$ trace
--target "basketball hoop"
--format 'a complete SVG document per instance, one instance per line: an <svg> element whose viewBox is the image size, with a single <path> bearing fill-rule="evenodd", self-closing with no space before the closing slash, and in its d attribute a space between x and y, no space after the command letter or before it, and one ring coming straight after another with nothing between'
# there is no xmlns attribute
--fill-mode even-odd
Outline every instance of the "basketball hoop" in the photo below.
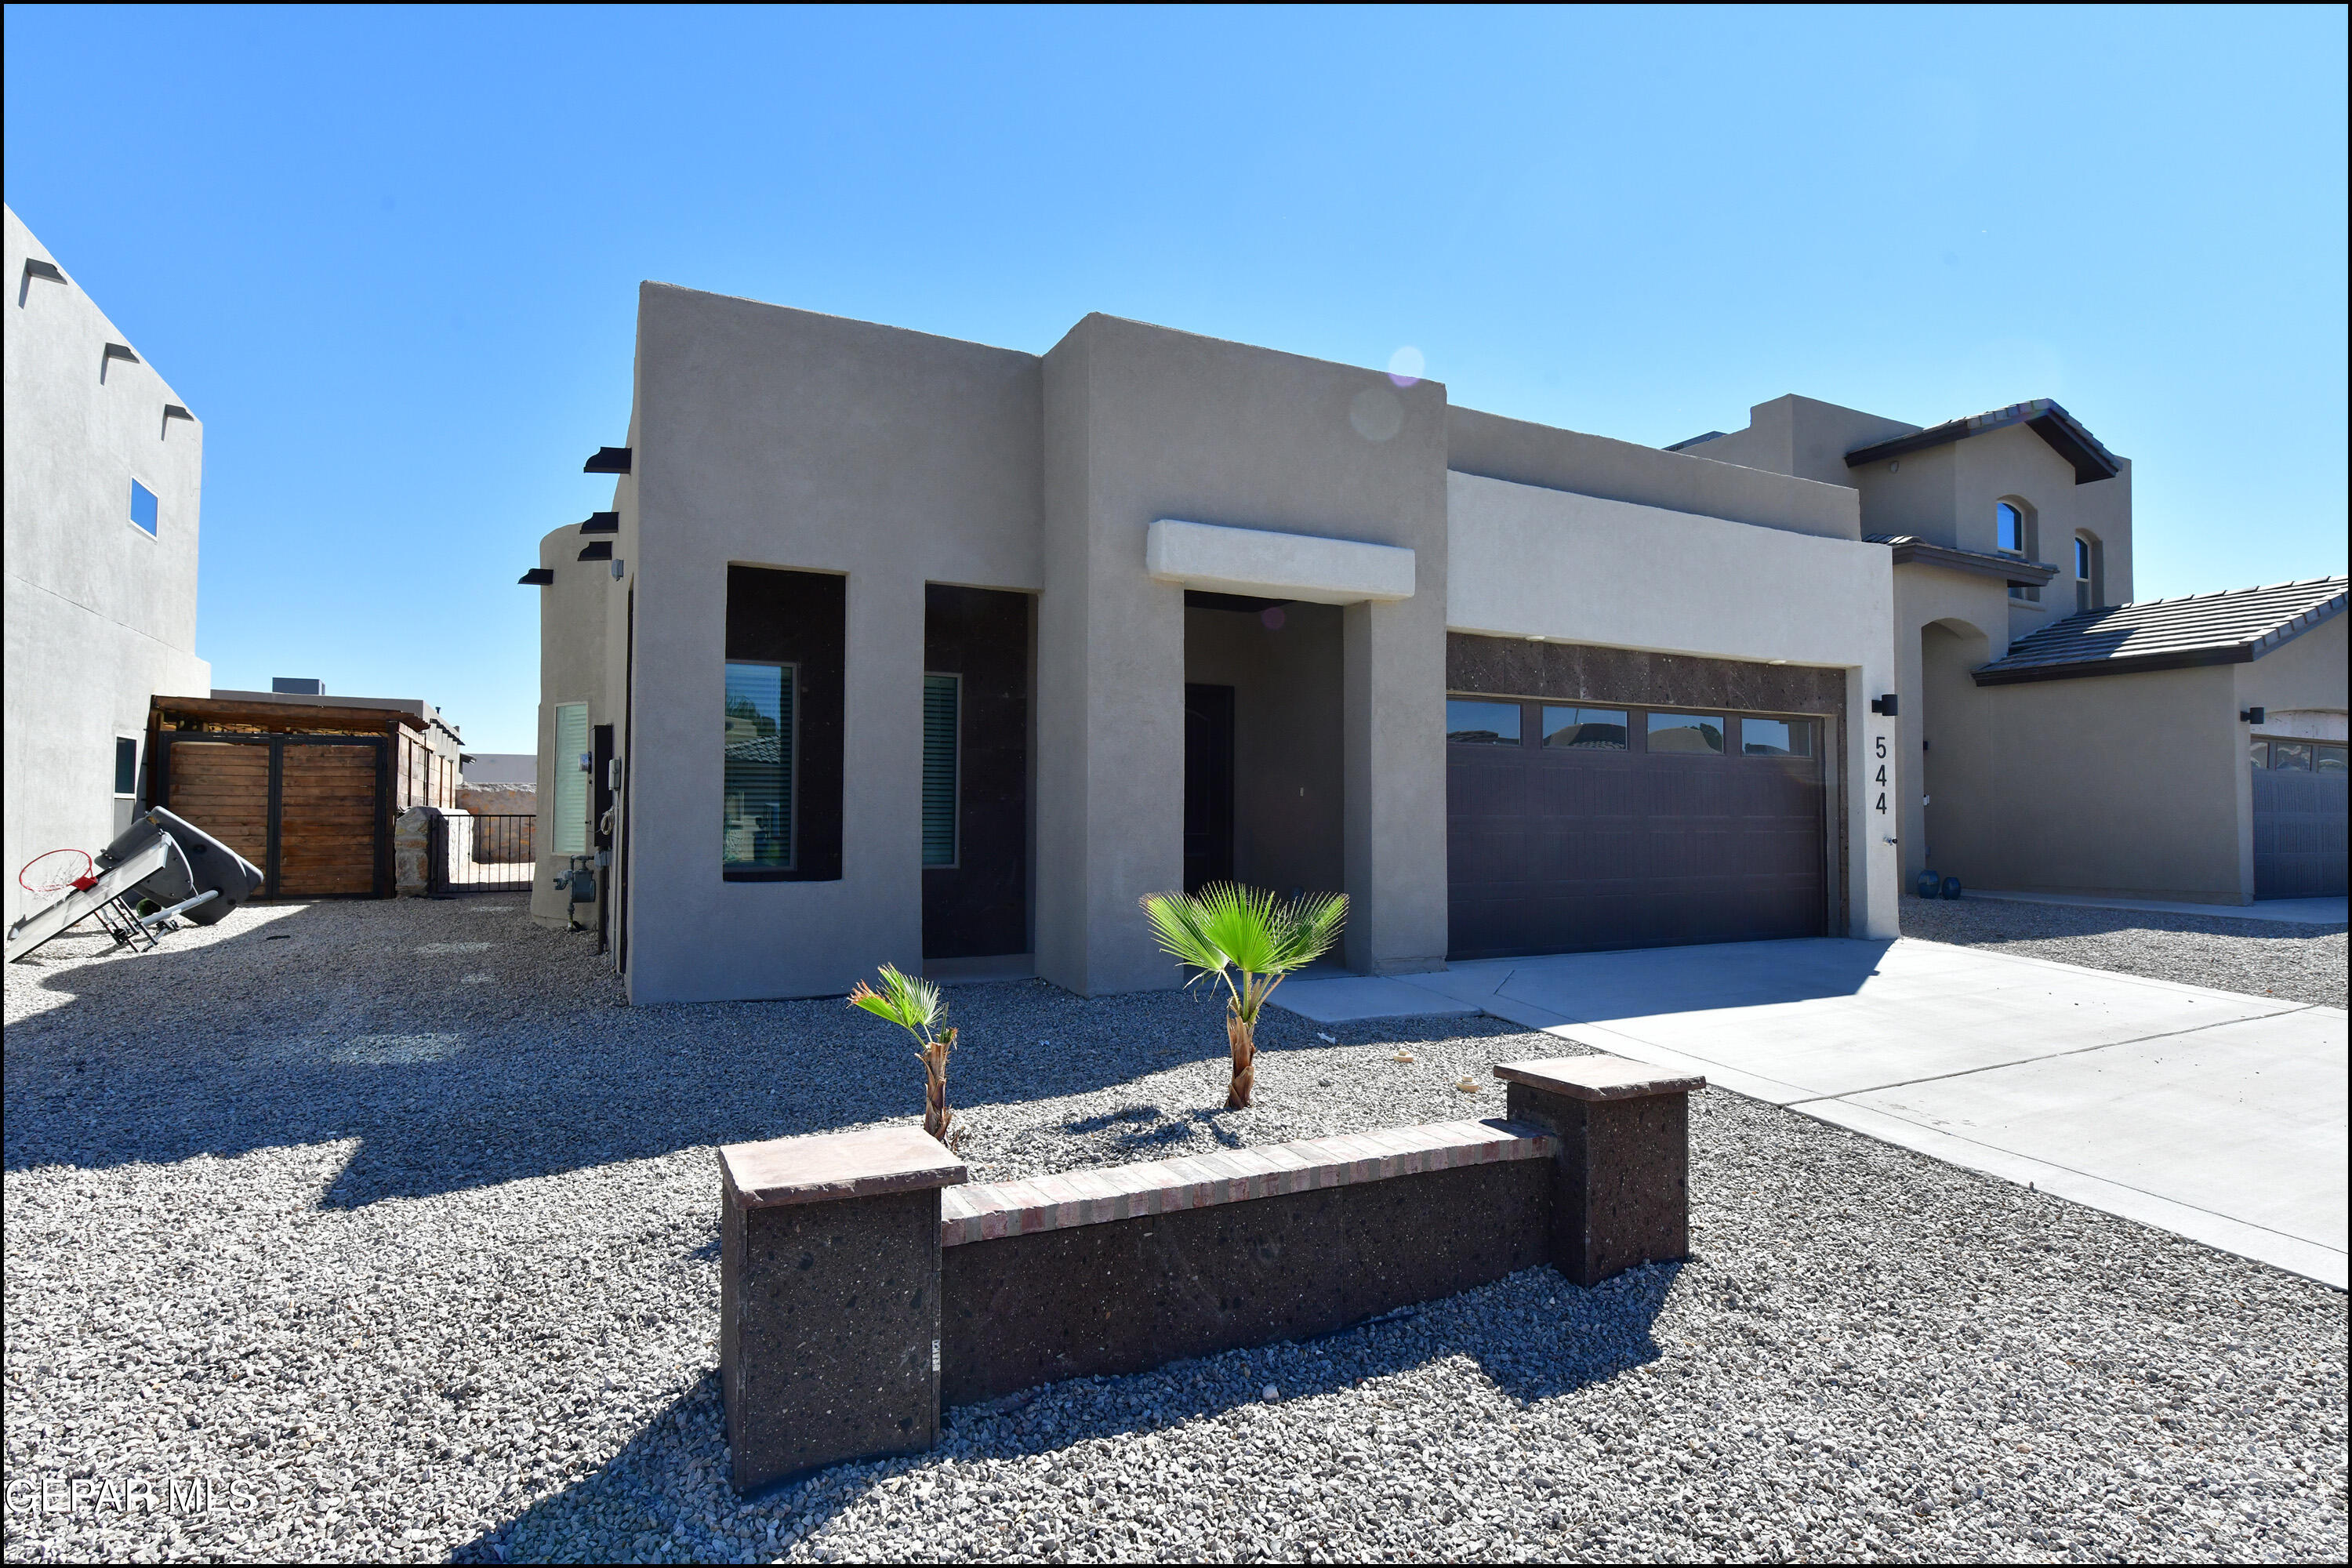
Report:
<svg viewBox="0 0 2352 1568"><path fill-rule="evenodd" d="M51 894L89 889L96 884L91 858L79 849L57 849L35 858L21 869L17 879L22 889L37 894Z"/></svg>

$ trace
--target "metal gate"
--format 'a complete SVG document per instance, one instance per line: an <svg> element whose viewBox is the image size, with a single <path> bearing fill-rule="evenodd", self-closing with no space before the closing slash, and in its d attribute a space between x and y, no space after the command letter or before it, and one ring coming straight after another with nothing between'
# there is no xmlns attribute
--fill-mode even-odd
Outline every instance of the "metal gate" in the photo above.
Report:
<svg viewBox="0 0 2352 1568"><path fill-rule="evenodd" d="M436 895L473 891L529 890L535 878L535 816L525 814L461 814L436 816L429 831L432 890Z"/></svg>
<svg viewBox="0 0 2352 1568"><path fill-rule="evenodd" d="M2259 900L2343 896L2347 891L2347 773L2310 770L2307 755L2301 769L2256 766L2252 774L2254 897ZM2297 749L2307 754L2314 747L2284 742L2276 749Z"/></svg>

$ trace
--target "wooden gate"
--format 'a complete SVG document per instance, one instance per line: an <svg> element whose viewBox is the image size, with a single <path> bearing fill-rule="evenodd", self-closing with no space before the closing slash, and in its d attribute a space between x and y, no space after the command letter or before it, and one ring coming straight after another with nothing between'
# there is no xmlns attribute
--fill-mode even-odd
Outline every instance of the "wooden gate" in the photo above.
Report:
<svg viewBox="0 0 2352 1568"><path fill-rule="evenodd" d="M389 752L382 737L345 735L310 736L163 731L157 736L157 796L164 806L231 846L265 871L261 897L390 896Z"/></svg>

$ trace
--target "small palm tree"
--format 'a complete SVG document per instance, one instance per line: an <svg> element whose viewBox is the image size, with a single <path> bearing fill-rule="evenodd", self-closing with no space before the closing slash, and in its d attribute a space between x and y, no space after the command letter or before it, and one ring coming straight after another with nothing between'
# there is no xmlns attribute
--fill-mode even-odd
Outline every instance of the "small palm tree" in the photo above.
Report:
<svg viewBox="0 0 2352 1568"><path fill-rule="evenodd" d="M947 1061L958 1036L955 1027L938 1028L947 1010L936 984L906 974L886 963L879 971L882 988L878 991L861 980L848 995L849 1004L900 1026L915 1038L925 1068L927 1107L924 1124L926 1132L945 1144L953 1114L947 1105Z"/></svg>
<svg viewBox="0 0 2352 1568"><path fill-rule="evenodd" d="M1171 892L1146 896L1141 901L1161 947L1182 964L1197 971L1194 980L1213 975L1224 982L1228 991L1227 1030L1233 1067L1226 1104L1230 1110L1248 1108L1254 1085L1255 1028L1264 1005L1284 978L1328 952L1344 922L1347 902L1345 894L1318 894L1278 904L1272 891L1215 882L1196 894Z"/></svg>

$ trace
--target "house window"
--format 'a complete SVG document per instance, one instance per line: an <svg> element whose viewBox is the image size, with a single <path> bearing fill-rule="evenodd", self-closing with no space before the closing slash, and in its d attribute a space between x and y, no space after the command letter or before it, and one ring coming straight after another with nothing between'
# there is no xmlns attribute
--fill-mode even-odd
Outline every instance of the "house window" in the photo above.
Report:
<svg viewBox="0 0 2352 1568"><path fill-rule="evenodd" d="M1807 757L1811 754L1811 725L1807 721L1742 718L1741 722L1741 752L1748 755Z"/></svg>
<svg viewBox="0 0 2352 1568"><path fill-rule="evenodd" d="M1650 753L1720 754L1724 752L1725 721L1721 716L1709 716L1654 712L1648 714L1646 749Z"/></svg>
<svg viewBox="0 0 2352 1568"><path fill-rule="evenodd" d="M152 536L158 534L159 521L159 510L157 497L142 483L134 479L131 483L131 521Z"/></svg>
<svg viewBox="0 0 2352 1568"><path fill-rule="evenodd" d="M961 677L952 674L925 674L924 682L921 822L921 864L927 868L953 868L958 862L959 746Z"/></svg>
<svg viewBox="0 0 2352 1568"><path fill-rule="evenodd" d="M555 711L553 772L553 852L565 855L586 853L589 770L593 764L589 749L588 708L586 703L559 704Z"/></svg>
<svg viewBox="0 0 2352 1568"><path fill-rule="evenodd" d="M1521 744L1521 709L1518 703L1448 699L1447 705L1447 741L1458 744L1496 744L1515 746Z"/></svg>
<svg viewBox="0 0 2352 1568"><path fill-rule="evenodd" d="M2025 552L2025 533L2023 518L2020 509L2005 500L1997 506L1997 542L2000 551L2022 555Z"/></svg>
<svg viewBox="0 0 2352 1568"><path fill-rule="evenodd" d="M2314 746L2314 770L2318 773L2342 775L2347 772L2347 748L2344 745L2323 745Z"/></svg>
<svg viewBox="0 0 2352 1568"><path fill-rule="evenodd" d="M2313 747L2306 742L2274 742L2270 744L2270 768L2274 771L2290 771L2307 772L2313 769Z"/></svg>
<svg viewBox="0 0 2352 1568"><path fill-rule="evenodd" d="M725 668L723 818L723 868L729 870L788 870L793 866L797 670L793 664L730 660Z"/></svg>
<svg viewBox="0 0 2352 1568"><path fill-rule="evenodd" d="M2098 607L2105 603L2105 587L2103 580L2103 552L2097 540L2089 534L2077 534L2073 541L2076 608L2079 613Z"/></svg>
<svg viewBox="0 0 2352 1568"><path fill-rule="evenodd" d="M115 743L112 821L114 836L118 837L129 828L137 809L139 743L135 737L118 736Z"/></svg>
<svg viewBox="0 0 2352 1568"><path fill-rule="evenodd" d="M1622 752L1629 750L1625 711L1548 706L1542 709L1542 745L1548 749L1602 750Z"/></svg>

